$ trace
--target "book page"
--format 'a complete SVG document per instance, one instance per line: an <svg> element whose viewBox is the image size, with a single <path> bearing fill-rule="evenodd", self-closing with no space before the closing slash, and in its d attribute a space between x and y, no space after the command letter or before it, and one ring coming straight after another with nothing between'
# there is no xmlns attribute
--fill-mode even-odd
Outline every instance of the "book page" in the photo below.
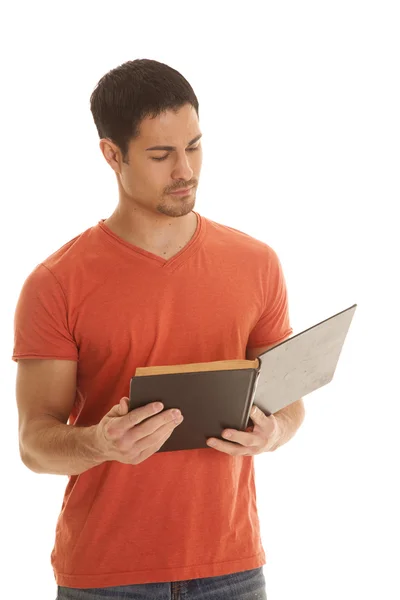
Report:
<svg viewBox="0 0 400 600"><path fill-rule="evenodd" d="M259 365L259 361L258 358L251 360L242 359L219 361L185 364L180 365L158 366L140 367L136 369L135 376L144 376L160 374L197 372L202 372L224 370L247 369L258 369Z"/></svg>

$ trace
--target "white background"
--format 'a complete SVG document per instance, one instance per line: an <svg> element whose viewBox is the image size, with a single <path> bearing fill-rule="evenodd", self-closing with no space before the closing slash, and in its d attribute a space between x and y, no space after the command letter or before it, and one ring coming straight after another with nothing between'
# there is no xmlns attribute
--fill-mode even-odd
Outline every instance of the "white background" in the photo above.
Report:
<svg viewBox="0 0 400 600"><path fill-rule="evenodd" d="M34 474L21 464L18 453L17 418L14 388L16 365L11 362L13 313L20 289L30 270L60 246L111 213L118 199L115 177L101 155L88 99L99 78L113 67L133 58L152 58L172 65L188 79L199 98L204 160L196 207L204 216L239 229L270 244L280 256L288 285L292 324L296 333L357 302L358 306L333 382L305 399L307 417L295 438L275 453L256 457L256 476L263 541L268 561L265 570L269 600L399 599L399 422L399 221L395 215L400 201L399 186L399 25L396 2L340 0L330 1L214 2L205 8L201 2L142 2L13 2L1 11L1 238L1 388L2 410L1 445L1 596L8 599L54 600L57 592L49 559L67 477Z"/></svg>

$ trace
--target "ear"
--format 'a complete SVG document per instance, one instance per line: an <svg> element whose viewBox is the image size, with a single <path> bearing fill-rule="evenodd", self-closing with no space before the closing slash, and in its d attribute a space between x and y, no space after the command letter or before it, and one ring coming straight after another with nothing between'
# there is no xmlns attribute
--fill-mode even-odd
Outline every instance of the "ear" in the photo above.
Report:
<svg viewBox="0 0 400 600"><path fill-rule="evenodd" d="M104 138L100 140L99 145L101 151L106 161L117 174L121 174L122 156L121 152L117 145L108 138Z"/></svg>

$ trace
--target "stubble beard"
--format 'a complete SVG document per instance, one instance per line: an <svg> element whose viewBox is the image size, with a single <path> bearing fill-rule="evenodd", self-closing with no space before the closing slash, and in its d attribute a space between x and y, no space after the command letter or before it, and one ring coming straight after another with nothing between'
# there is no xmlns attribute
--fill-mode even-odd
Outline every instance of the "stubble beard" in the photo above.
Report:
<svg viewBox="0 0 400 600"><path fill-rule="evenodd" d="M192 212L195 205L195 193L192 193L190 197L186 197L182 198L177 197L176 200L168 200L162 201L157 205L156 210L160 213L170 217L181 217L186 215Z"/></svg>

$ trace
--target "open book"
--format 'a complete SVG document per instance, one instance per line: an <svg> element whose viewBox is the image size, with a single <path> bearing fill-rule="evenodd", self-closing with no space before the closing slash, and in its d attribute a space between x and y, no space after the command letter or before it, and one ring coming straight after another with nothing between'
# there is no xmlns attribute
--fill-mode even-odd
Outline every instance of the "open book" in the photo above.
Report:
<svg viewBox="0 0 400 600"><path fill-rule="evenodd" d="M245 431L249 424L249 415L254 402L265 414L270 415L330 382L334 375L341 351L357 305L355 304L349 308L278 344L253 360L226 360L178 365L142 367L137 369L130 383L130 411L155 401L162 401L164 409L179 408L185 420L174 431L158 452L208 448L206 441L209 437L221 437L222 431L227 428Z"/></svg>

